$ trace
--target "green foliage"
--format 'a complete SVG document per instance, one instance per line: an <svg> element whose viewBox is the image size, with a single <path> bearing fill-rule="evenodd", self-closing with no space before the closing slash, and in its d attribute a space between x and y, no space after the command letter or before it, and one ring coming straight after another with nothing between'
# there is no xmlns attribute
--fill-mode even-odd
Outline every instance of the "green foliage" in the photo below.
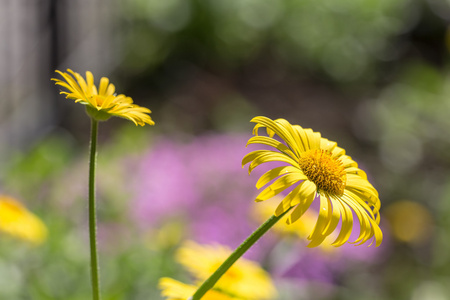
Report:
<svg viewBox="0 0 450 300"><path fill-rule="evenodd" d="M123 19L123 29L127 38L123 68L140 72L163 64L171 57L184 57L201 63L218 64L233 66L249 62L263 52L267 52L287 64L321 73L335 81L342 82L376 78L379 64L396 58L400 54L392 42L415 22L416 6L411 5L411 0L382 1L366 0L326 1L304 0L232 0L228 1L214 0L204 1L190 0L152 1L132 0L123 4L126 13L119 17Z"/></svg>

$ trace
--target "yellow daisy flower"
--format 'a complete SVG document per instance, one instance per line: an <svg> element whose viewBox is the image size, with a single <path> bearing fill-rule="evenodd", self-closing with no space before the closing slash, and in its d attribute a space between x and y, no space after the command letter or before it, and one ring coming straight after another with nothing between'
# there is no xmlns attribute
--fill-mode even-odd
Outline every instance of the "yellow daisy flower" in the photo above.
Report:
<svg viewBox="0 0 450 300"><path fill-rule="evenodd" d="M215 285L214 290L210 290L208 293L215 291L229 296L223 299L241 299L252 300L277 299L277 291L268 273L259 266L256 262L242 258L231 266ZM191 241L186 243L176 252L176 259L181 264L195 277L197 281L201 282L208 278L230 255L232 252L230 248L220 245L200 245ZM193 295L197 288L193 287L194 288L188 292L192 292L189 296ZM223 298L210 298L213 299L221 299Z"/></svg>
<svg viewBox="0 0 450 300"><path fill-rule="evenodd" d="M273 197L288 188L293 188L283 199L274 212L277 217L295 206L287 221L290 225L301 217L317 197L320 202L320 212L314 227L308 238L310 242L308 247L315 247L321 244L327 236L334 232L341 222L340 232L332 245L340 246L347 242L352 231L353 223L353 211L359 219L360 229L359 236L353 243L362 244L373 238L378 247L382 241L382 233L379 227L379 216L380 202L377 190L367 181L367 176L349 156L345 155L345 150L337 146L337 143L321 137L320 133L294 125L283 119L272 120L266 117L259 116L254 118L250 121L256 123L253 131L254 137L250 138L247 144L261 144L270 146L278 150L257 150L248 154L243 158L242 165L249 164L249 174L258 166L267 162L280 162L287 165L273 168L261 176L256 184L258 189L273 181L256 197L256 201L263 201ZM258 136L258 128L266 128L268 136ZM273 138L275 133L284 143Z"/></svg>
<svg viewBox="0 0 450 300"><path fill-rule="evenodd" d="M46 239L47 233L47 229L43 222L36 216L30 212L22 205L13 198L6 196L0 196L0 230L1 230L9 234L31 242L36 244L40 244Z"/></svg>
<svg viewBox="0 0 450 300"><path fill-rule="evenodd" d="M192 296L195 292L197 288L196 286L185 284L171 278L164 277L159 280L159 288L162 290L161 295L167 298L167 300L185 300ZM244 300L244 299L232 297L220 292L213 290L209 290L202 298L202 300Z"/></svg>
<svg viewBox="0 0 450 300"><path fill-rule="evenodd" d="M61 91L60 94L65 94L67 98L73 99L78 102L86 106L87 113L93 118L99 121L103 121L109 119L112 115L130 120L137 125L144 126L145 124L154 125L154 123L148 114L152 112L147 108L133 104L133 99L122 94L118 95L115 94L115 86L109 82L109 78L103 77L100 80L100 84L98 90L94 83L94 78L91 72L86 71L86 80L78 73L68 69L68 73L57 70L55 71L62 76L64 80L53 78L56 84L66 88L69 91Z"/></svg>

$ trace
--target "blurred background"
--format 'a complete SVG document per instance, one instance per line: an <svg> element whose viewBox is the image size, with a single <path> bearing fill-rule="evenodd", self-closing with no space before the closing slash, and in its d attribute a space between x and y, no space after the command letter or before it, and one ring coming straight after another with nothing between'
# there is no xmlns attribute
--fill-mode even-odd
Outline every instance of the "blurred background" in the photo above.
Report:
<svg viewBox="0 0 450 300"><path fill-rule="evenodd" d="M54 70L92 71L97 81L104 75L114 83L118 92L132 97L137 104L151 109L155 126L138 127L117 117L101 124L98 177L98 204L102 285L105 299L161 299L156 285L159 278L166 275L189 283L189 276L172 258L176 249L186 238L202 243L218 242L234 248L262 222L255 212L256 174L250 176L239 166L252 128L250 118L259 115L286 120L321 132L324 137L338 142L364 169L379 192L382 204L381 225L386 239L379 248L346 246L336 249L306 249L305 238L270 231L247 256L260 262L271 274L282 299L422 299L441 300L450 298L450 77L448 65L450 45L450 2L434 0L165 0L0 0L0 193L15 197L43 220L49 231L47 240L38 247L4 234L0 235L0 299L90 299L87 223L87 165L90 122L82 106L64 98L50 79L55 76Z"/></svg>

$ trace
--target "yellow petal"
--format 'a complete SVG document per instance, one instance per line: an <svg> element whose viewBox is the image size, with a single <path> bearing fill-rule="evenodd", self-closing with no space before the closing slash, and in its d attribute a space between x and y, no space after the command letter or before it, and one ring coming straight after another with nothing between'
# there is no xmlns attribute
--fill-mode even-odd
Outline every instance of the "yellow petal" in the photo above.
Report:
<svg viewBox="0 0 450 300"><path fill-rule="evenodd" d="M306 134L309 145L309 149L320 149L320 140L321 138L320 133L316 132L315 132L311 129L307 128L309 129L304 129L304 131Z"/></svg>
<svg viewBox="0 0 450 300"><path fill-rule="evenodd" d="M328 207L332 212L328 223L325 229L324 230L323 235L327 236L331 234L336 228L341 218L341 214L344 212L341 212L341 206L337 203L340 201L338 201L332 197L328 196L327 195L328 203Z"/></svg>
<svg viewBox="0 0 450 300"><path fill-rule="evenodd" d="M293 165L298 167L298 163L289 156L278 152L267 150L257 150L248 154L243 158L242 165L244 165L250 162L249 169L249 175L253 169L262 164L268 162L282 162Z"/></svg>
<svg viewBox="0 0 450 300"><path fill-rule="evenodd" d="M97 94L96 92L96 88L94 84L94 79L93 74L89 71L86 72L87 89L88 93L92 94L93 95Z"/></svg>
<svg viewBox="0 0 450 300"><path fill-rule="evenodd" d="M278 216L282 214L286 211L291 207L299 203L300 200L296 201L293 200L299 198L299 193L301 189L304 182L302 182L297 186L287 195L283 199L277 207L275 211L275 216Z"/></svg>
<svg viewBox="0 0 450 300"><path fill-rule="evenodd" d="M290 149L294 152L297 157L299 157L301 152L303 152L300 147L301 144L302 146L302 141L298 135L296 130L287 120L283 119L276 119L274 122L281 127L284 128L287 133L288 139L289 140L284 140Z"/></svg>
<svg viewBox="0 0 450 300"><path fill-rule="evenodd" d="M105 77L102 77L100 81L100 83L98 91L99 95L107 96L106 92L108 87L109 81L109 79Z"/></svg>
<svg viewBox="0 0 450 300"><path fill-rule="evenodd" d="M312 232L307 239L311 241L308 245L308 247L315 247L321 244L326 237L323 233L325 228L329 221L332 213L330 205L329 205L327 197L323 196L324 195L319 195L320 201L320 207L318 219Z"/></svg>
<svg viewBox="0 0 450 300"><path fill-rule="evenodd" d="M74 79L69 74L58 71L55 72L57 72L65 79L67 83L70 87L67 87L70 92L75 95L76 98L84 99L84 93L82 89ZM62 81L58 80L60 81L57 81L57 84L61 85Z"/></svg>
<svg viewBox="0 0 450 300"><path fill-rule="evenodd" d="M257 196L255 201L263 201L268 199L278 194L286 189L290 187L294 184L300 181L305 179L305 175L298 173L288 173L277 179L265 189Z"/></svg>
<svg viewBox="0 0 450 300"><path fill-rule="evenodd" d="M255 143L267 145L275 148L281 152L285 153L293 158L295 157L294 153L285 145L282 143L272 138L264 136L255 136L251 138L250 138L247 144L247 146L250 144L257 144Z"/></svg>
<svg viewBox="0 0 450 300"><path fill-rule="evenodd" d="M251 120L251 122L257 123L261 124L258 126L263 126L271 130L272 131L285 141L287 146L292 150L294 144L295 146L295 142L289 130L290 127L286 127L282 125L278 124L274 121L268 118L264 117L256 117ZM280 123L284 124L288 121L284 122L281 122L279 118L277 121Z"/></svg>
<svg viewBox="0 0 450 300"><path fill-rule="evenodd" d="M287 220L287 224L291 224L298 220L306 211L310 206L314 200L316 195L316 188L315 184L308 180L301 183L301 187L299 191L298 196L293 199L290 206L297 205L294 210L289 216Z"/></svg>
<svg viewBox="0 0 450 300"><path fill-rule="evenodd" d="M345 203L341 201L337 201L337 204L341 206L340 210L343 214L342 215L342 220L341 229L339 234L335 241L331 244L337 247L342 245L346 242L347 242L352 232L353 226L353 215L351 210Z"/></svg>
<svg viewBox="0 0 450 300"><path fill-rule="evenodd" d="M337 143L324 138L321 138L320 143L320 148L325 150L329 152L331 152L337 147Z"/></svg>
<svg viewBox="0 0 450 300"><path fill-rule="evenodd" d="M269 182L281 175L289 173L300 173L302 172L298 169L294 167L290 166L282 166L270 170L268 171L260 177L256 184L256 188L259 189L265 185ZM304 176L304 179L306 179L306 176Z"/></svg>

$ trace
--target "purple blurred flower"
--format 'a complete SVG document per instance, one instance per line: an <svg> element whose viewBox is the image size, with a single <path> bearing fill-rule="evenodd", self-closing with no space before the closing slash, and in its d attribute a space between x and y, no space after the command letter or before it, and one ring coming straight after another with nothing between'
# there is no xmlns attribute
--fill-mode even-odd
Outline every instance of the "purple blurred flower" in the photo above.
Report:
<svg viewBox="0 0 450 300"><path fill-rule="evenodd" d="M135 175L135 186L136 196L132 205L132 216L143 229L153 227L168 219L181 217L187 220L186 228L189 238L201 243L208 243L215 242L235 248L259 226L253 222L250 216L250 211L257 191L254 185L255 177L249 175L241 166L242 157L249 151L244 147L248 137L228 135L208 135L194 138L190 143L185 144L178 142L166 140L162 140L156 143L145 156ZM249 256L259 251L252 249Z"/></svg>
<svg viewBox="0 0 450 300"><path fill-rule="evenodd" d="M290 263L280 276L284 278L295 278L300 279L306 281L317 281L325 283L333 283L335 280L335 273L332 267L328 258L323 256L317 252L307 251L310 253L306 253L299 258L294 264Z"/></svg>
<svg viewBox="0 0 450 300"><path fill-rule="evenodd" d="M194 179L190 171L183 153L182 145L176 143L168 140L162 140L157 143L142 159L135 174L134 189L136 196L132 204L132 215L139 225L145 228L156 224L169 215L182 211L187 207L196 202L199 197L198 192L194 184Z"/></svg>

